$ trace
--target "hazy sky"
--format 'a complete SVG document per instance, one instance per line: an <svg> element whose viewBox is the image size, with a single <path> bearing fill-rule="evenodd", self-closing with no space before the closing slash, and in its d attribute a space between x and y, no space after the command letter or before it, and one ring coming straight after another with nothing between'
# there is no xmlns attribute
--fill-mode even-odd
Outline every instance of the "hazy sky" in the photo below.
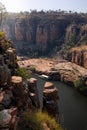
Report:
<svg viewBox="0 0 87 130"><path fill-rule="evenodd" d="M87 12L87 0L0 0L0 2L4 4L7 10L8 11L13 12L28 11L31 9L44 10L50 10L48 9L55 10L59 10L57 9L65 10L69 10L81 12Z"/></svg>

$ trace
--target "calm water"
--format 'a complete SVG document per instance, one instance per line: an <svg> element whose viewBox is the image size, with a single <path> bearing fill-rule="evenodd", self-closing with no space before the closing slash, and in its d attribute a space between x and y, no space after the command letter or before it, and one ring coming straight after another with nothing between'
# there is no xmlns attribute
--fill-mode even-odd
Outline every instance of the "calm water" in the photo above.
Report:
<svg viewBox="0 0 87 130"><path fill-rule="evenodd" d="M79 93L77 92L71 87L57 81L56 82L52 81L50 82L54 83L55 87L57 87L59 90L59 99L60 97L59 105L60 121L62 125L63 128L65 128L65 130L87 130L87 97L85 97ZM37 83L39 91L40 100L41 102L41 107L42 105L42 92L44 84L46 81L42 79L35 75L32 76L36 78L37 78L38 82Z"/></svg>

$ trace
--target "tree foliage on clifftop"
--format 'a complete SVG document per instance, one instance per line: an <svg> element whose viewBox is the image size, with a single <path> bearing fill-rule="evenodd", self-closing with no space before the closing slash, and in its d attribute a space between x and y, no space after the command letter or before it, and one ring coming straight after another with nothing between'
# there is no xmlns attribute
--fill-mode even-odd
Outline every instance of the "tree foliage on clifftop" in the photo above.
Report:
<svg viewBox="0 0 87 130"><path fill-rule="evenodd" d="M5 13L6 13L6 9L4 5L0 2L0 26L2 24L2 20Z"/></svg>

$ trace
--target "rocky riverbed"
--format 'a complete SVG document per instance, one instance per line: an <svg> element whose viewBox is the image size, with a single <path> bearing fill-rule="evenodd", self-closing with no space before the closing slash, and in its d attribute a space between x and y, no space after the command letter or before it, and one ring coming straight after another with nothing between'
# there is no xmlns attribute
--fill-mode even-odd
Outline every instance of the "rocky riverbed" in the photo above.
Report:
<svg viewBox="0 0 87 130"><path fill-rule="evenodd" d="M78 79L82 79L84 83L85 84L86 84L87 74L87 69L84 68L80 66L75 64L62 59L47 59L49 58L41 59L43 58L36 59L32 58L34 59L23 59L18 61L19 68L20 67L35 68L35 72L39 74L44 74L48 76L52 79L55 80L59 80L64 82L70 84L74 85L74 82Z"/></svg>

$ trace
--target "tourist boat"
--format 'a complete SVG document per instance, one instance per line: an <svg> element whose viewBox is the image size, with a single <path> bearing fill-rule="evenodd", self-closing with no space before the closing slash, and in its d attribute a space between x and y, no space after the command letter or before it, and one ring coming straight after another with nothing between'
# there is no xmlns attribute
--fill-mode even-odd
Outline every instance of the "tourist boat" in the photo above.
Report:
<svg viewBox="0 0 87 130"><path fill-rule="evenodd" d="M49 80L50 77L46 75L42 74L43 75L39 75L39 77L44 79Z"/></svg>

